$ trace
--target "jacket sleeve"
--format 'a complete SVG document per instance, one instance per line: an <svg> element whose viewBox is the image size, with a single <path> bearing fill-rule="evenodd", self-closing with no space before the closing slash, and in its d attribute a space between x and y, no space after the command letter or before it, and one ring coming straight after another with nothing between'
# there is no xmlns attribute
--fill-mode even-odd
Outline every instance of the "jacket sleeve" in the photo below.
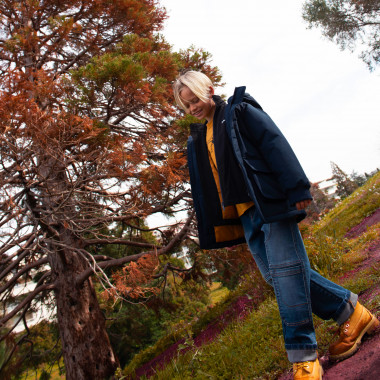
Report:
<svg viewBox="0 0 380 380"><path fill-rule="evenodd" d="M243 127L248 138L261 154L264 160L275 176L282 189L286 194L291 205L300 201L312 198L309 190L310 184L295 154L284 136L276 125L268 115L262 110L254 107L250 104L246 103L241 103L241 107L237 110L237 117L243 121L243 125L239 124L239 128Z"/></svg>

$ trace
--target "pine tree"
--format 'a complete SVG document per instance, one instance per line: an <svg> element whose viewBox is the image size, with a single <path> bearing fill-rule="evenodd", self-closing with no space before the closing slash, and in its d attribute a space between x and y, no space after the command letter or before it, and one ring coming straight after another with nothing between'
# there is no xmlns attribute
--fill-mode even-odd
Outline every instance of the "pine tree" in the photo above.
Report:
<svg viewBox="0 0 380 380"><path fill-rule="evenodd" d="M140 220L157 213L173 213L180 201L182 209L190 208L185 201L189 196L183 142L178 143L178 126L171 121L182 114L173 106L171 84L180 69L194 62L217 75L217 69L209 67L202 52L172 53L169 44L158 33L166 16L155 0L69 0L17 1L5 0L0 3L0 206L1 245L0 250L0 292L4 311L0 325L11 330L1 337L7 339L17 321L24 323L26 330L21 341L27 339L28 331L25 315L32 308L52 298L56 309L67 379L104 379L112 375L118 364L106 333L105 322L94 288L94 280L103 286L118 291L105 272L107 268L120 267L145 257L156 256L173 250L188 233L194 215L189 211L188 219L174 227L174 233L168 242L152 241L141 235ZM135 248L137 253L116 258L98 254L99 247L116 244ZM11 309L13 291L18 283L35 281L33 289ZM129 236L110 236L109 232L117 222L126 224L135 232Z"/></svg>
<svg viewBox="0 0 380 380"><path fill-rule="evenodd" d="M339 197L339 198L343 199L350 195L358 186L355 182L351 180L347 174L341 169L340 169L338 165L333 162L331 162L332 173L337 185L336 192L336 193Z"/></svg>

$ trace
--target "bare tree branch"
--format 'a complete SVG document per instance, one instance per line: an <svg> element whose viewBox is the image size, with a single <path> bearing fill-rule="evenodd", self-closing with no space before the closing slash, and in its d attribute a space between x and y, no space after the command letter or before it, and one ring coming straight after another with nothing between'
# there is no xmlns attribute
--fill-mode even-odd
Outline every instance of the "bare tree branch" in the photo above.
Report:
<svg viewBox="0 0 380 380"><path fill-rule="evenodd" d="M7 282L2 286L0 288L0 294L4 292L7 289L14 285L14 284L17 280L19 278L32 269L36 268L48 263L48 258L44 257L23 267L23 268L16 272L14 276Z"/></svg>
<svg viewBox="0 0 380 380"><path fill-rule="evenodd" d="M0 321L0 328L4 327L5 323L13 317L34 299L36 295L44 291L50 290L54 290L55 286L54 284L45 284L40 286L30 293L29 293L25 299L21 302L10 312L5 315Z"/></svg>
<svg viewBox="0 0 380 380"><path fill-rule="evenodd" d="M99 244L99 245L110 244L116 244L132 246L143 248L151 248L156 247L156 245L151 243L145 243L133 241L131 241L123 239L89 239L83 241L84 246Z"/></svg>
<svg viewBox="0 0 380 380"><path fill-rule="evenodd" d="M193 219L194 215L194 211L193 210L183 227L178 234L175 235L168 245L158 250L143 252L138 254L125 257L122 258L103 261L97 264L100 268L104 269L116 266L121 266L132 261L137 261L141 257L145 255L160 255L165 254L171 251L186 235L189 227ZM82 273L82 274L78 276L76 281L79 286L93 273L93 268L89 268Z"/></svg>

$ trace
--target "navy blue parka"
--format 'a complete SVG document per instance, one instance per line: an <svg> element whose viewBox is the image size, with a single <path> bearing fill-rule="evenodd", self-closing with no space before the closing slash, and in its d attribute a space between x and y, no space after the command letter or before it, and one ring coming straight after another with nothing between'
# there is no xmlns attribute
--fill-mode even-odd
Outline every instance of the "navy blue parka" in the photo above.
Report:
<svg viewBox="0 0 380 380"><path fill-rule="evenodd" d="M261 107L249 94L245 93L245 87L238 87L226 105L219 97L214 97L216 108L213 121L214 137L220 136L219 141L225 136L225 147L215 141L216 158L222 191L223 205L221 205L209 160L206 139L206 124L191 124L191 136L188 140L188 162L193 200L197 217L200 246L205 249L218 248L234 245L245 241L243 236L230 240L216 241L215 228L241 225L239 218L223 219L222 208L230 205L230 193L236 193L241 198L236 203L252 200L264 223L268 223L291 218L295 218L298 222L306 216L305 210L297 210L295 204L300 201L312 198L309 190L310 184L298 160L288 142L279 129Z"/></svg>

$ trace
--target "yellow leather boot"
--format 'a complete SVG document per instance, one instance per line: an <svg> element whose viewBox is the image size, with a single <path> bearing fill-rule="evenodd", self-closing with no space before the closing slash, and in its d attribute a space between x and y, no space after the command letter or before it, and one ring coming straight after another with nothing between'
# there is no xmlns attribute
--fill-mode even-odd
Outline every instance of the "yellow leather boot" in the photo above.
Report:
<svg viewBox="0 0 380 380"><path fill-rule="evenodd" d="M293 372L294 380L322 380L323 370L321 365L320 364L318 359L312 361L301 362L295 363L293 365Z"/></svg>
<svg viewBox="0 0 380 380"><path fill-rule="evenodd" d="M331 360L341 360L347 358L352 355L357 351L363 336L367 333L373 333L380 324L379 320L368 310L358 302L353 313L348 320L341 325L339 329L339 337L337 341L330 345L329 350Z"/></svg>

